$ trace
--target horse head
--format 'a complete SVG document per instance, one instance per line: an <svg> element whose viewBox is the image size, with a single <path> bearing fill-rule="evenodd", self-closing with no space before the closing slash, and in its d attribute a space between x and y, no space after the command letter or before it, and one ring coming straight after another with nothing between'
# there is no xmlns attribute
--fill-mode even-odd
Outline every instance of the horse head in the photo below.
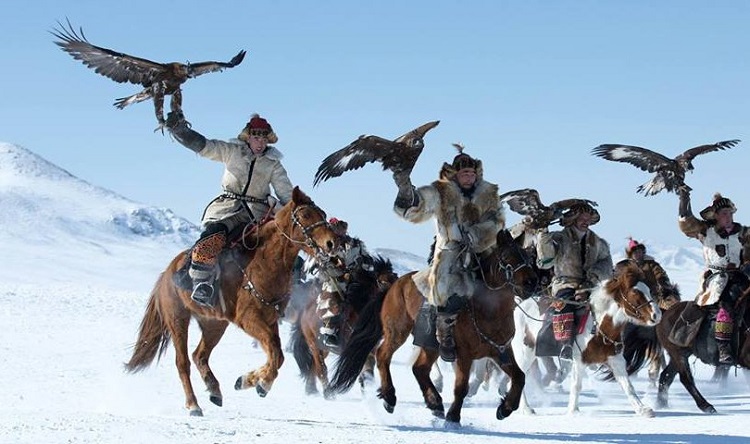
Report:
<svg viewBox="0 0 750 444"><path fill-rule="evenodd" d="M522 245L522 239L518 238L514 239L506 228L497 233L495 249L482 262L482 268L485 273L484 278L485 284L490 288L498 289L505 285L510 285L513 289L515 295L525 299L537 292L539 281L534 264Z"/></svg>
<svg viewBox="0 0 750 444"><path fill-rule="evenodd" d="M373 266L377 282L378 290L385 293L398 278L398 274L393 270L393 266L390 260L379 255L373 257Z"/></svg>
<svg viewBox="0 0 750 444"><path fill-rule="evenodd" d="M620 307L630 322L640 325L647 326L653 326L659 323L662 315L661 310L658 305L654 300L648 287L645 283L645 278L643 273L636 265L628 265L617 277L603 283L605 290L614 300Z"/></svg>
<svg viewBox="0 0 750 444"><path fill-rule="evenodd" d="M325 212L314 203L312 199L299 189L299 187L295 187L292 194L292 199L276 214L275 219L277 225L285 237L290 241L299 245L305 253L317 259L322 259L326 260L334 255L340 246L339 236L333 230L327 220Z"/></svg>

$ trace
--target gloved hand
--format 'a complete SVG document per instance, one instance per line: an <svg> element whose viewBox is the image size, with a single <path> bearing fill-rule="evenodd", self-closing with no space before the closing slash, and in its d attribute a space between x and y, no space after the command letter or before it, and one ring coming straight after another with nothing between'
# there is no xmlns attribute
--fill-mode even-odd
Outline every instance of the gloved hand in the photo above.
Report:
<svg viewBox="0 0 750 444"><path fill-rule="evenodd" d="M393 173L393 177L394 181L398 187L398 193L394 203L395 207L402 208L408 209L419 204L419 196L411 182L408 171L398 171Z"/></svg>
<svg viewBox="0 0 750 444"><path fill-rule="evenodd" d="M187 122L182 111L172 111L168 113L167 118L165 123L167 128L171 130L175 129L178 126L182 124L186 124Z"/></svg>

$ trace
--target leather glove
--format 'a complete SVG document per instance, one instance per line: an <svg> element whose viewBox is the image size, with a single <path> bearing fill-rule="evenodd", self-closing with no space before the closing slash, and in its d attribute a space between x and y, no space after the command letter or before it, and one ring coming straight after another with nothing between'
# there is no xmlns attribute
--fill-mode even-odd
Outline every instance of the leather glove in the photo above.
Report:
<svg viewBox="0 0 750 444"><path fill-rule="evenodd" d="M419 204L419 196L411 182L409 172L404 171L393 172L393 177L394 181L398 187L398 193L394 203L395 207L406 209L410 208Z"/></svg>
<svg viewBox="0 0 750 444"><path fill-rule="evenodd" d="M204 136L190 128L190 124L186 121L182 112L180 111L168 112L166 123L168 129L174 138L184 146L197 153L203 150L206 144L206 139Z"/></svg>
<svg viewBox="0 0 750 444"><path fill-rule="evenodd" d="M692 213L690 199L690 191L684 187L678 188L679 204L679 217L689 217Z"/></svg>

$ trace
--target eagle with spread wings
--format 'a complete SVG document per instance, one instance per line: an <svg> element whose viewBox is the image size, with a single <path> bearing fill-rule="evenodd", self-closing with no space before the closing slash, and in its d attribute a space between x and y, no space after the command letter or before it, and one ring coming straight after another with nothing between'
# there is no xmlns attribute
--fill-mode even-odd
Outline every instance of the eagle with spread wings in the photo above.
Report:
<svg viewBox="0 0 750 444"><path fill-rule="evenodd" d="M529 228L538 229L545 228L554 223L559 221L566 211L576 206L584 204L592 206L597 206L596 202L586 199L571 198L557 201L547 206L542 203L538 191L534 189L526 188L503 193L499 197L501 202L507 203L510 209L515 212L526 217L525 223Z"/></svg>
<svg viewBox="0 0 750 444"><path fill-rule="evenodd" d="M701 145L687 150L673 159L648 149L630 145L604 144L593 149L592 154L608 160L629 163L645 171L657 174L650 181L638 186L637 191L647 196L654 195L664 190L675 193L679 190L691 191L691 188L684 183L686 172L695 170L691 161L697 156L702 154L731 148L738 144L741 140L728 140L711 144Z"/></svg>
<svg viewBox="0 0 750 444"><path fill-rule="evenodd" d="M153 98L156 117L159 125L155 131L162 130L165 124L163 108L165 95L171 95L170 106L172 111L181 111L182 96L181 85L189 79L208 73L220 71L237 66L243 61L247 51L242 50L228 62L219 62L213 61L183 64L178 62L160 63L118 52L89 43L81 27L77 32L68 21L67 27L58 21L59 28L49 32L60 40L53 42L66 52L96 72L119 83L141 84L145 89L131 96L117 99L114 104L117 108L122 109L129 105Z"/></svg>
<svg viewBox="0 0 750 444"><path fill-rule="evenodd" d="M363 135L345 147L331 154L324 159L316 172L314 180L314 186L333 177L341 176L344 172L361 168L367 163L380 162L384 170L390 170L395 173L400 172L410 173L414 166L424 147L424 138L427 132L438 125L440 121L430 121L393 140L389 140L375 135Z"/></svg>

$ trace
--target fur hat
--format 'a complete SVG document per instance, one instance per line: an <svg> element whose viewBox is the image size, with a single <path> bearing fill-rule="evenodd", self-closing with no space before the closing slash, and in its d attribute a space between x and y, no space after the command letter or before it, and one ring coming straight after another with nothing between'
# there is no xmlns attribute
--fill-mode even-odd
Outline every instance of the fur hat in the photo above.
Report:
<svg viewBox="0 0 750 444"><path fill-rule="evenodd" d="M594 207L587 203L579 203L571 207L564 213L560 219L560 226L567 227L573 225L578 216L583 213L587 213L591 215L591 220L589 225L594 225L600 221L600 215Z"/></svg>
<svg viewBox="0 0 750 444"><path fill-rule="evenodd" d="M458 154L454 158L451 164L445 163L443 165L440 172L440 178L449 180L453 179L458 171L462 169L470 168L475 170L477 175L478 181L482 176L483 169L481 160L474 158L463 152L465 146L459 143L454 143L453 146L458 150Z"/></svg>
<svg viewBox="0 0 750 444"><path fill-rule="evenodd" d="M269 144L273 144L277 142L278 138L268 121L256 113L251 116L251 118L238 136L239 139L248 143L251 133L257 133L265 136Z"/></svg>
<svg viewBox="0 0 750 444"><path fill-rule="evenodd" d="M639 242L631 237L628 238L629 241L625 249L626 254L628 258L631 258L634 252L639 249L643 251L644 253L646 252L646 248L644 244Z"/></svg>
<svg viewBox="0 0 750 444"><path fill-rule="evenodd" d="M729 199L723 196L719 193L714 193L713 200L712 204L707 207L700 212L702 218L707 221L712 221L716 219L715 213L724 208L730 208L732 213L736 213L736 208L733 202Z"/></svg>

